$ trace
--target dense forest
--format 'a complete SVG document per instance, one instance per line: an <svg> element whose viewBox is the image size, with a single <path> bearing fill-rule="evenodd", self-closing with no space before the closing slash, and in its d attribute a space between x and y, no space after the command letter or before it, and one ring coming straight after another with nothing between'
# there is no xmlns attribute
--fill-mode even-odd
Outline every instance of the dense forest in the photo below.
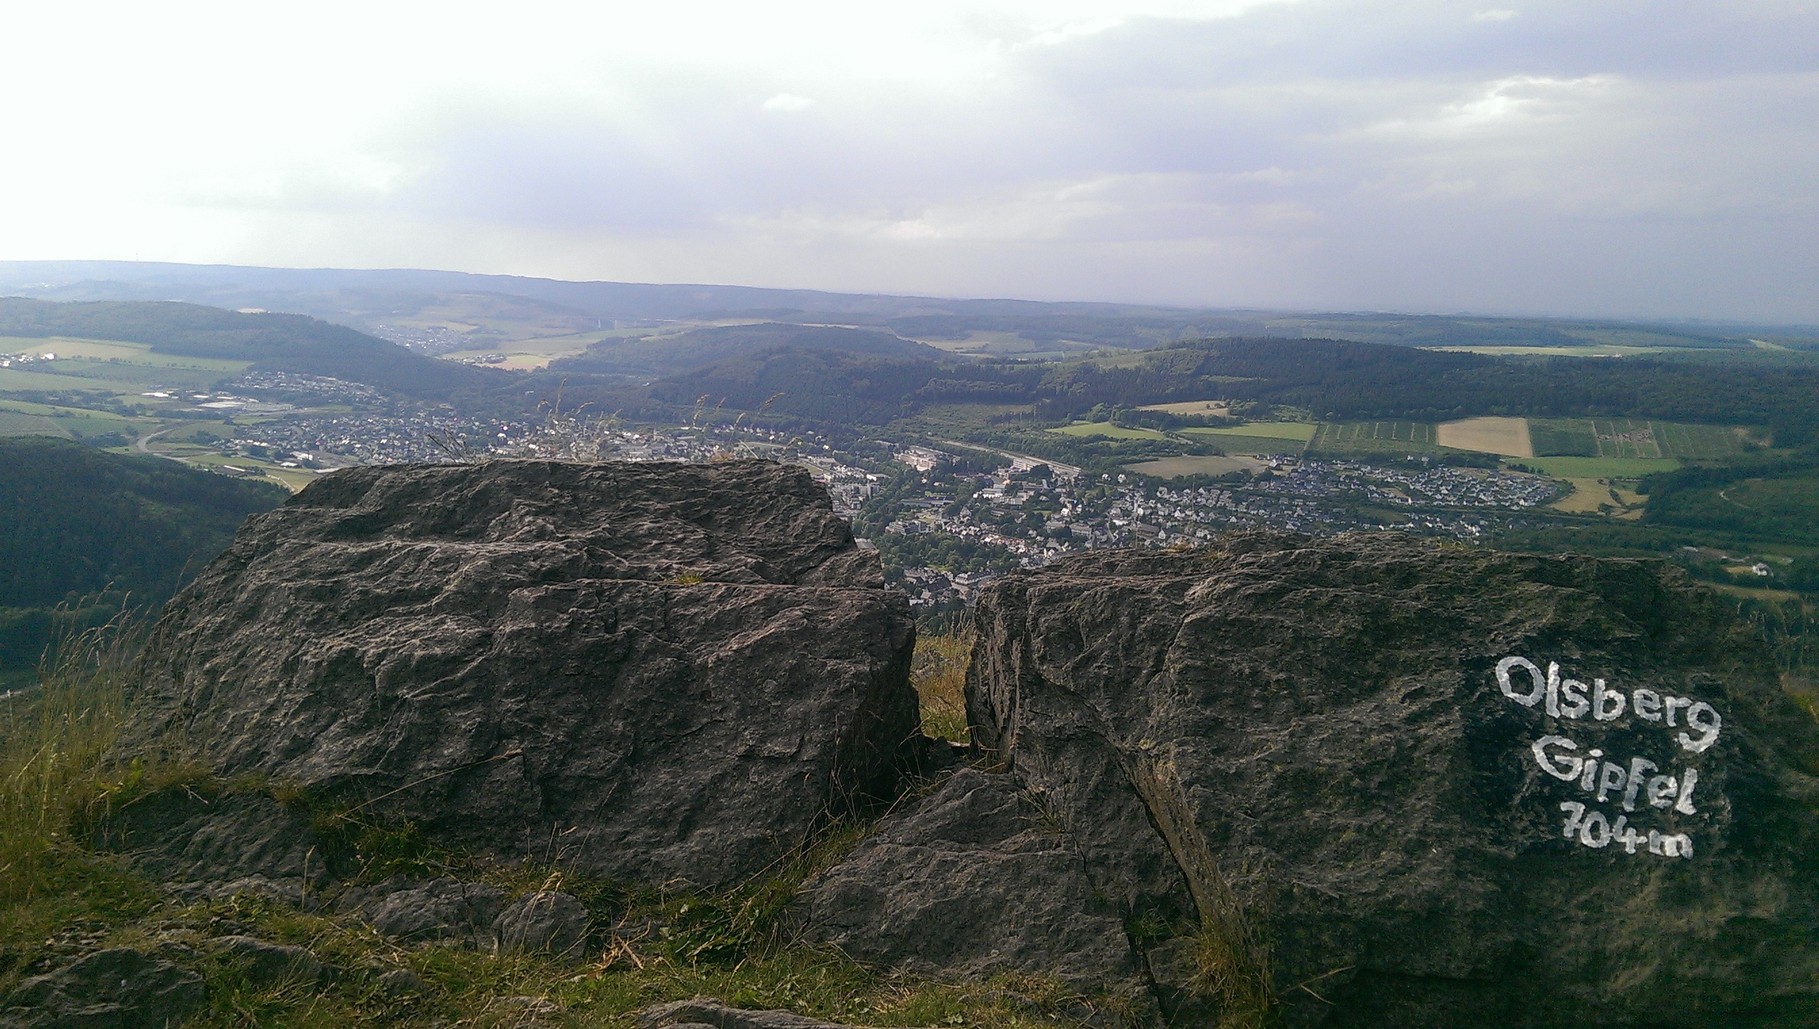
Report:
<svg viewBox="0 0 1819 1029"><path fill-rule="evenodd" d="M245 482L197 470L160 458L123 456L47 436L0 437L0 673L32 667L59 632L104 620L125 606L148 607L161 604L193 573L225 547L248 514L275 508L289 494L277 485Z"/></svg>
<svg viewBox="0 0 1819 1029"><path fill-rule="evenodd" d="M1504 358L1345 341L1250 338L1186 342L1148 353L1136 367L1102 367L1083 362L1058 369L1043 385L1038 414L1058 418L1077 417L1100 403L1124 406L1216 396L1294 405L1327 419L1405 419L1433 421L1484 415L1650 417L1719 424L1767 424L1779 445L1796 446L1819 440L1819 369L1811 365L1717 366L1647 358Z"/></svg>
<svg viewBox="0 0 1819 1029"><path fill-rule="evenodd" d="M1322 419L1402 419L1436 421L1485 415L1640 417L1704 423L1766 425L1781 447L1819 443L1819 368L1809 362L1713 364L1654 358L1497 357L1369 343L1263 337L1187 341L1115 361L1088 359L1057 363L962 359L944 355L856 353L786 344L751 346L707 365L636 386L587 374L588 358L574 359L515 382L547 398L561 388L603 410L647 417L687 417L703 396L708 407L751 412L838 428L883 424L935 403L1027 403L1038 420L1053 422L1082 418L1098 407L1131 409L1145 404L1216 398L1292 406Z"/></svg>
<svg viewBox="0 0 1819 1029"><path fill-rule="evenodd" d="M757 324L707 327L669 335L608 339L592 345L580 356L556 360L549 366L554 373L586 373L645 377L678 375L710 367L719 362L780 349L810 350L849 355L903 359L938 360L944 356L940 350L876 330L825 326L761 323Z"/></svg>

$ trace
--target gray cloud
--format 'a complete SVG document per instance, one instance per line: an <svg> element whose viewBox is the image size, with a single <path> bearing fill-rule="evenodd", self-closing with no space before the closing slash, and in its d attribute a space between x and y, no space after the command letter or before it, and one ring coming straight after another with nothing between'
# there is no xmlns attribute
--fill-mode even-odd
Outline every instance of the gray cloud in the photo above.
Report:
<svg viewBox="0 0 1819 1029"><path fill-rule="evenodd" d="M385 79L383 66L361 65L371 83L312 100L242 60L230 69L249 95L209 92L215 124L183 124L184 152L158 153L157 133L135 135L137 167L113 171L101 149L72 155L90 195L160 194L161 214L129 247L138 255L186 211L215 235L186 237L186 258L211 245L211 260L411 263L592 278L655 277L896 291L1239 304L1819 319L1816 182L1819 178L1819 6L1791 1L1598 3L1312 0L1259 5L1236 17L1037 19L1004 3L987 12L873 24L847 11L837 32L786 7L769 42L679 34L680 21L652 29L604 15L560 38L518 32L493 54L448 54L486 71L470 79L424 63ZM45 124L86 124L75 100L36 115ZM378 40L357 48L370 63L405 43ZM44 174L14 189L23 196L59 186ZM155 108L165 98L120 87L133 104ZM254 146L203 148L209 139L267 141ZM215 80L192 68L184 96ZM451 28L442 48L469 41Z"/></svg>

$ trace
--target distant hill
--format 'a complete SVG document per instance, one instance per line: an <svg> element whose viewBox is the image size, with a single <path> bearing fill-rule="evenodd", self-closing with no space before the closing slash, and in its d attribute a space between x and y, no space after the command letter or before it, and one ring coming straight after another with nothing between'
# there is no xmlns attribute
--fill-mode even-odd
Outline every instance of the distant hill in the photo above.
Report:
<svg viewBox="0 0 1819 1029"><path fill-rule="evenodd" d="M1097 404L1127 406L1216 396L1289 405L1310 411L1316 418L1441 420L1483 415L1618 416L1669 418L1713 424L1766 424L1782 447L1819 443L1819 368L1812 365L1707 364L1654 357L1611 359L1571 357L1511 358L1336 340L1243 338L1189 341L1145 353L1138 363L1109 366L1082 361L1051 373L1038 394L1038 412L1055 419L1078 417Z"/></svg>
<svg viewBox="0 0 1819 1029"><path fill-rule="evenodd" d="M33 667L48 643L64 630L105 620L123 606L160 605L191 575L223 549L247 515L276 507L289 495L281 486L229 479L158 458L117 455L59 438L0 436L0 674ZM78 609L58 612L59 604Z"/></svg>
<svg viewBox="0 0 1819 1029"><path fill-rule="evenodd" d="M257 369L335 377L414 397L439 398L463 391L478 391L500 380L499 373L426 357L343 326L295 314L245 313L178 302L109 301L62 303L13 297L0 299L0 336L39 338L57 336L142 343L156 352L197 357L251 361Z"/></svg>
<svg viewBox="0 0 1819 1029"><path fill-rule="evenodd" d="M125 262L66 261L62 262L0 262L0 292L62 301L179 300L235 309L253 307L306 314L371 332L429 309L452 311L481 330L519 331L534 322L542 335L559 322L577 333L609 321L627 323L756 318L779 322L868 326L923 340L959 340L977 334L1015 337L1035 346L1147 348L1185 339L1219 336L1269 336L1346 339L1411 346L1570 348L1592 345L1732 353L1763 339L1795 351L1819 352L1819 326L1776 326L1384 313L1326 313L1239 309L1213 309L1113 303L941 298L715 285L586 282L425 270L286 269Z"/></svg>
<svg viewBox="0 0 1819 1029"><path fill-rule="evenodd" d="M676 375L703 369L730 358L754 356L765 351L784 348L841 353L850 355L933 361L947 357L941 350L879 330L766 322L756 324L706 327L671 335L606 340L590 346L584 355L551 362L550 370L650 377Z"/></svg>

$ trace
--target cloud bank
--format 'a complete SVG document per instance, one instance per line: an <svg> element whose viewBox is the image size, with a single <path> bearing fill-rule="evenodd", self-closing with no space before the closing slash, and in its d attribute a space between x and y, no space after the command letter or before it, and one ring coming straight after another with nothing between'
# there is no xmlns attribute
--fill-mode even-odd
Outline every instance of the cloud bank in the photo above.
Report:
<svg viewBox="0 0 1819 1029"><path fill-rule="evenodd" d="M22 16L19 59L0 66L0 88L18 99L13 157L0 172L0 258L123 258L301 265L445 267L574 278L725 282L854 290L1200 304L1818 321L1819 72L1810 55L1819 9L1799 2L1585 4L1558 1L1484 10L1446 2L1050 2L668 6L576 15L571 5L167 6L50 5Z"/></svg>

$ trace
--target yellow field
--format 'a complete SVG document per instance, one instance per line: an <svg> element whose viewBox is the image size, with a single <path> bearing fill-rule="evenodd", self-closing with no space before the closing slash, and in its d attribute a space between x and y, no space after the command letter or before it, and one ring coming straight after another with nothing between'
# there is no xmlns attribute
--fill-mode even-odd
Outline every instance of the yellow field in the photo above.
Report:
<svg viewBox="0 0 1819 1029"><path fill-rule="evenodd" d="M1445 447L1518 457L1534 457L1527 419L1518 417L1479 417L1437 424L1435 443Z"/></svg>
<svg viewBox="0 0 1819 1029"><path fill-rule="evenodd" d="M1572 492L1551 505L1553 509L1568 513L1602 514L1627 520L1640 518L1646 499L1634 491L1614 486L1606 479L1581 477L1570 477L1565 480L1573 487Z"/></svg>
<svg viewBox="0 0 1819 1029"><path fill-rule="evenodd" d="M1203 415L1228 416L1230 412L1229 402L1214 400L1197 401L1155 404L1142 406L1137 410L1148 410L1180 415Z"/></svg>
<svg viewBox="0 0 1819 1029"><path fill-rule="evenodd" d="M608 330L585 333L567 333L557 336L524 338L490 344L482 349L464 349L437 355L444 360L469 360L491 355L504 355L505 361L488 367L518 370L532 370L544 368L554 359L582 355L593 344L611 338L623 337L625 332Z"/></svg>

